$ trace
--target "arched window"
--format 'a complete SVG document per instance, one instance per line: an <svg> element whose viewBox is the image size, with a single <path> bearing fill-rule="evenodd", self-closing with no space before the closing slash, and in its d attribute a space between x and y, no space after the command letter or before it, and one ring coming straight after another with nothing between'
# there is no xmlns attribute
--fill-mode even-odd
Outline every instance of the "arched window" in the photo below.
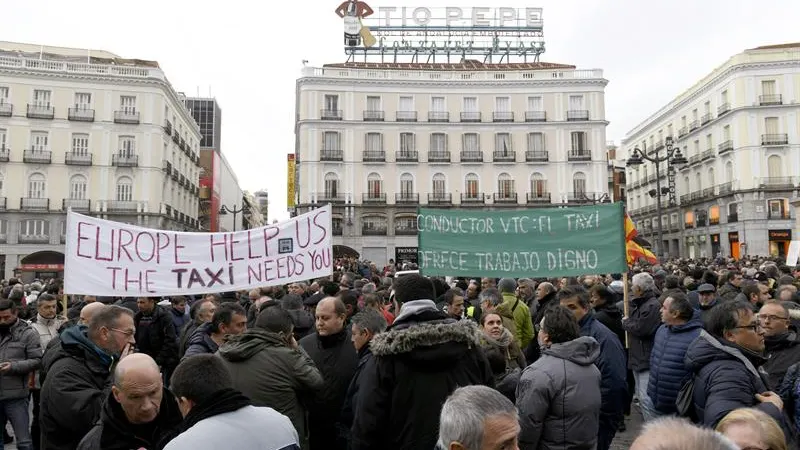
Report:
<svg viewBox="0 0 800 450"><path fill-rule="evenodd" d="M702 190L704 185L701 173L699 172L697 172L695 176L696 180L696 187L697 187L696 191L700 191Z"/></svg>
<svg viewBox="0 0 800 450"><path fill-rule="evenodd" d="M573 176L573 191L576 195L576 197L585 196L586 194L586 187L587 181L585 173L581 172L576 172Z"/></svg>
<svg viewBox="0 0 800 450"><path fill-rule="evenodd" d="M379 198L383 195L382 177L377 173L373 172L368 175L367 180L367 193L370 198Z"/></svg>
<svg viewBox="0 0 800 450"><path fill-rule="evenodd" d="M124 201L128 202L133 200L133 187L132 178L125 176L118 178L116 189L116 201Z"/></svg>
<svg viewBox="0 0 800 450"><path fill-rule="evenodd" d="M720 207L717 205L713 206L711 206L708 211L709 225L718 225L720 222Z"/></svg>
<svg viewBox="0 0 800 450"><path fill-rule="evenodd" d="M536 172L531 175L530 180L530 190L532 199L549 199L549 194L547 188L547 181L541 173Z"/></svg>
<svg viewBox="0 0 800 450"><path fill-rule="evenodd" d="M339 178L337 174L333 172L327 172L324 177L324 197L327 199L336 199L339 195Z"/></svg>
<svg viewBox="0 0 800 450"><path fill-rule="evenodd" d="M78 200L85 200L87 193L87 180L85 176L81 175L75 175L70 178L69 195L69 199Z"/></svg>
<svg viewBox="0 0 800 450"><path fill-rule="evenodd" d="M40 173L34 173L29 176L28 181L28 198L46 198L46 179L44 175Z"/></svg>
<svg viewBox="0 0 800 450"><path fill-rule="evenodd" d="M446 176L441 173L435 173L432 179L432 191L434 195L438 198L440 198L444 196L446 192Z"/></svg>
<svg viewBox="0 0 800 450"><path fill-rule="evenodd" d="M688 193L687 194L692 191L691 188L691 184L690 179L687 175L685 178L684 176L684 192Z"/></svg>
<svg viewBox="0 0 800 450"><path fill-rule="evenodd" d="M725 165L725 182L728 183L733 181L734 177L733 165L732 161L728 161Z"/></svg>
<svg viewBox="0 0 800 450"><path fill-rule="evenodd" d="M782 164L782 160L780 156L776 155L770 155L767 162L768 164L768 178L777 178L782 176L783 172Z"/></svg>
<svg viewBox="0 0 800 450"><path fill-rule="evenodd" d="M400 193L403 198L410 197L414 194L414 183L413 176L409 173L403 173L400 177Z"/></svg>
<svg viewBox="0 0 800 450"><path fill-rule="evenodd" d="M464 190L465 198L472 199L478 199L480 189L478 176L474 173L468 173L465 177L465 185Z"/></svg>
<svg viewBox="0 0 800 450"><path fill-rule="evenodd" d="M514 181L510 175L506 173L501 173L498 177L498 191L499 197L504 199L511 198L515 196L515 190Z"/></svg>
<svg viewBox="0 0 800 450"><path fill-rule="evenodd" d="M715 168L711 167L708 170L708 187L714 187L717 183L714 177L714 169Z"/></svg>

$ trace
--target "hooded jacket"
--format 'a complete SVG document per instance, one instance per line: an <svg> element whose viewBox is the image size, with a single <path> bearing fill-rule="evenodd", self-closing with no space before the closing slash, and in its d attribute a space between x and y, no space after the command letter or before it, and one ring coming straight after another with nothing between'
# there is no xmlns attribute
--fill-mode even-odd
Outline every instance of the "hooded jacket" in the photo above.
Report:
<svg viewBox="0 0 800 450"><path fill-rule="evenodd" d="M700 312L695 311L693 317L683 325L663 325L657 330L650 362L650 372L647 393L651 400L654 408L663 415L677 414L676 400L681 389L692 374L684 362L689 345L699 336L703 328Z"/></svg>
<svg viewBox="0 0 800 450"><path fill-rule="evenodd" d="M43 353L38 333L25 321L18 318L9 328L9 334L0 337L0 361L11 363L10 370L0 375L0 400L22 399L28 397L29 393L28 379L30 373L40 368Z"/></svg>
<svg viewBox="0 0 800 450"><path fill-rule="evenodd" d="M628 393L627 384L626 357L624 348L614 333L597 320L595 313L590 311L583 317L579 323L582 336L592 337L599 345L599 355L595 361L595 365L601 373L601 421L603 425L615 430L622 418Z"/></svg>
<svg viewBox="0 0 800 450"><path fill-rule="evenodd" d="M78 325L66 329L61 335L60 341L45 354L43 361L43 369L44 381L42 386L40 408L41 448L49 450L74 450L100 416L101 407L110 387L110 375L116 359L98 347L88 338L86 326Z"/></svg>
<svg viewBox="0 0 800 450"><path fill-rule="evenodd" d="M110 391L103 406L100 418L94 426L80 442L76 450L110 450L155 449L158 442L167 431L181 423L183 419L173 394L164 387L158 415L151 423L144 425L134 425L129 422L122 407Z"/></svg>
<svg viewBox="0 0 800 450"><path fill-rule="evenodd" d="M230 370L233 380L233 387L249 397L255 406L268 406L289 418L294 426L300 439L302 448L307 448L307 436L306 409L303 404L303 398L312 396L324 386L323 376L309 356L301 347L291 349L282 335L259 328L253 328L240 335L232 337L219 348L219 355Z"/></svg>
<svg viewBox="0 0 800 450"><path fill-rule="evenodd" d="M623 329L629 333L629 353L628 368L636 372L641 372L649 370L650 357L655 335L661 323L660 309L661 305L653 291L647 291L642 296L632 300L629 318L623 324Z"/></svg>
<svg viewBox="0 0 800 450"><path fill-rule="evenodd" d="M624 346L626 341L624 329L622 327L622 311L613 303L608 303L594 307L595 319L603 324L617 336L620 342Z"/></svg>
<svg viewBox="0 0 800 450"><path fill-rule="evenodd" d="M520 347L523 348L527 347L534 338L534 334L530 309L522 299L518 299L514 293L502 293L503 302L501 306L507 306L511 312L514 321L516 326L516 331L514 335Z"/></svg>
<svg viewBox="0 0 800 450"><path fill-rule="evenodd" d="M480 346L480 331L474 322L466 320L456 321L437 309L433 300L416 300L405 303L392 326L372 339L370 346L374 357L363 369L355 409L356 413L351 433L351 450L413 450L434 448L438 438L439 416L444 400L458 387L479 384L493 386L493 375Z"/></svg>
<svg viewBox="0 0 800 450"><path fill-rule="evenodd" d="M521 428L519 436L519 447L523 450L592 450L596 449L601 405L601 374L595 364L600 352L600 345L592 337L582 336L574 340L552 345L542 351L542 357L523 371L517 391L517 404Z"/></svg>
<svg viewBox="0 0 800 450"><path fill-rule="evenodd" d="M171 313L161 306L156 305L151 315L145 315L142 311L135 313L134 322L136 329L136 343L138 351L150 355L167 374L178 365L178 342ZM145 327L141 322L149 320L149 324Z"/></svg>
<svg viewBox="0 0 800 450"><path fill-rule="evenodd" d="M762 367L767 372L768 386L769 389L777 392L781 385L782 381L790 366L800 361L800 338L795 331L791 330L781 335L775 336L765 336L765 351L768 357L767 361Z"/></svg>
<svg viewBox="0 0 800 450"><path fill-rule="evenodd" d="M196 328L187 342L187 347L182 359L195 355L202 354L212 354L216 353L219 347L217 343L211 338L211 322L206 322Z"/></svg>

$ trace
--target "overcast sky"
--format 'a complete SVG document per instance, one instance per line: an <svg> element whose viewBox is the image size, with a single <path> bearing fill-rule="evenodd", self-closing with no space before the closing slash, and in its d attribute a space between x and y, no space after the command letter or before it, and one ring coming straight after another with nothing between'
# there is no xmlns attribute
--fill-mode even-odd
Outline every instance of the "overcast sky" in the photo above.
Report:
<svg viewBox="0 0 800 450"><path fill-rule="evenodd" d="M124 57L157 60L176 89L190 95L215 96L223 109L222 148L245 190L270 190L270 218L286 218L286 154L294 151L294 90L304 58L312 65L344 61L341 20L333 13L340 0L276 1L139 0L132 2L101 0L30 0L4 2L0 40L107 50ZM573 64L581 68L602 68L609 83L606 93L607 139L619 142L626 132L735 53L761 45L800 41L797 26L800 9L799 0L617 0L459 1L430 0L414 1L370 0L374 9L380 6L479 6L542 7L546 48L542 61ZM295 14L278 10L288 6L294 7Z"/></svg>

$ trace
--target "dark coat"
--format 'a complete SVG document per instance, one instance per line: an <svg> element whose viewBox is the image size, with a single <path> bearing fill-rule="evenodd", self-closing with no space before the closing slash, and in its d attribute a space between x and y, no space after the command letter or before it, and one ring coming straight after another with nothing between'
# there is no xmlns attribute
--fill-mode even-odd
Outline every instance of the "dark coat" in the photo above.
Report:
<svg viewBox="0 0 800 450"><path fill-rule="evenodd" d="M44 380L41 392L40 412L41 448L48 450L74 450L100 416L103 401L110 390L110 376L114 359L91 342L86 334L86 327L81 325L68 328L61 336L53 348L49 349L43 359Z"/></svg>
<svg viewBox="0 0 800 450"><path fill-rule="evenodd" d="M303 310L287 310L293 322L295 339L299 340L315 331L315 317L307 311Z"/></svg>
<svg viewBox="0 0 800 450"><path fill-rule="evenodd" d="M768 389L776 391L780 388L782 381L790 366L796 363L800 362L800 338L795 331L790 331L784 335L772 337L765 337L765 349L768 356L768 360L762 367L766 371L768 380Z"/></svg>
<svg viewBox="0 0 800 450"><path fill-rule="evenodd" d="M191 320L190 315L186 313L182 313L174 308L170 306L168 309L172 315L173 324L175 330L176 340L179 339L182 330ZM188 305L187 308L188 311Z"/></svg>
<svg viewBox="0 0 800 450"><path fill-rule="evenodd" d="M183 418L173 395L168 389L164 388L158 416L146 427L136 427L128 421L122 408L110 392L102 408L100 419L78 445L77 450L108 450L155 449L158 442L168 431L182 422ZM148 434L142 434L144 430Z"/></svg>
<svg viewBox="0 0 800 450"><path fill-rule="evenodd" d="M741 292L740 288L735 286L728 282L726 282L717 292L717 296L724 301L734 301Z"/></svg>
<svg viewBox="0 0 800 450"><path fill-rule="evenodd" d="M401 450L432 449L437 443L440 411L445 400L457 387L480 384L493 386L493 378L489 365L480 347L480 331L474 322L467 320L456 321L437 309L431 300L417 300L405 304L392 326L386 332L375 335L370 345L375 358L362 369L351 436L351 450Z"/></svg>
<svg viewBox="0 0 800 450"><path fill-rule="evenodd" d="M29 375L40 367L43 352L38 332L22 319L18 319L9 329L9 334L0 338L0 362L10 362L11 368L0 376L0 400L25 399L29 394Z"/></svg>
<svg viewBox="0 0 800 450"><path fill-rule="evenodd" d="M161 306L155 304L155 308L150 318L149 326L143 326L142 322L148 318L143 312L137 312L134 317L134 322L136 329L136 340L137 350L152 357L163 370L168 373L177 366L178 358L177 340L171 313Z"/></svg>
<svg viewBox="0 0 800 450"><path fill-rule="evenodd" d="M694 316L685 324L674 326L663 325L657 330L650 362L650 372L647 393L651 400L654 408L662 415L677 414L676 400L680 389L691 376L691 372L686 366L684 361L688 347L700 334L703 328L699 312L695 311Z"/></svg>
<svg viewBox="0 0 800 450"><path fill-rule="evenodd" d="M602 403L600 413L602 424L616 429L617 422L622 419L626 399L628 394L627 385L626 356L623 346L614 333L597 320L594 313L590 312L580 320L580 327L582 336L588 336L594 338L599 343L600 353L594 362L601 374L601 382L600 386Z"/></svg>
<svg viewBox="0 0 800 450"><path fill-rule="evenodd" d="M595 314L595 319L603 324L617 336L624 348L626 340L625 337L625 332L622 326L622 322L623 312L614 303L607 303L594 308Z"/></svg>
<svg viewBox="0 0 800 450"><path fill-rule="evenodd" d="M522 369L518 368L508 369L504 374L495 376L495 389L508 398L512 403L516 403L516 391L519 384L522 372Z"/></svg>
<svg viewBox="0 0 800 450"><path fill-rule="evenodd" d="M195 355L202 354L213 354L217 352L219 346L211 337L211 328L212 324L210 323L205 323L196 328L187 343L187 347L182 359Z"/></svg>
<svg viewBox="0 0 800 450"><path fill-rule="evenodd" d="M359 361L352 380L348 388L341 416L341 427L340 431L344 439L348 439L355 415L355 406L360 387L363 370L366 365L371 363L374 357L369 345L365 345L358 353L359 357Z"/></svg>
<svg viewBox="0 0 800 450"><path fill-rule="evenodd" d="M195 331L202 323L195 320L191 320L190 322L186 323L184 327L181 331L178 341L178 353L180 358L183 358L188 347L190 338L192 337Z"/></svg>
<svg viewBox="0 0 800 450"><path fill-rule="evenodd" d="M316 332L305 337L299 341L299 345L307 352L323 376L324 386L313 399L309 406L309 426L310 448L314 450L327 449L334 450L342 447L331 445L331 440L337 436L337 426L349 385L358 364L358 356L352 343L349 329L345 327L342 331L336 334L327 336L320 336Z"/></svg>
<svg viewBox="0 0 800 450"><path fill-rule="evenodd" d="M558 305L559 303L557 299L557 292L555 291L548 294L544 297L538 301L538 305L535 312L532 317L532 322L534 329L534 336L538 335L538 330L539 332L541 322L544 317L546 311L553 305Z"/></svg>
<svg viewBox="0 0 800 450"><path fill-rule="evenodd" d="M649 371L649 366L654 337L661 323L660 310L661 306L655 294L648 291L641 297L632 300L628 319L623 322L623 329L629 333L629 353L628 368L636 372Z"/></svg>

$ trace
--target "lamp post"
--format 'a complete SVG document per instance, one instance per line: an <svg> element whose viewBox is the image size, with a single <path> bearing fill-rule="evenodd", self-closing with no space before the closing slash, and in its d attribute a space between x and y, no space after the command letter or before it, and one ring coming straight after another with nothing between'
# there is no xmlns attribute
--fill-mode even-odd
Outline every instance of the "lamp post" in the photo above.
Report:
<svg viewBox="0 0 800 450"><path fill-rule="evenodd" d="M655 164L656 172L656 191L658 223L658 257L663 260L664 255L663 242L662 208L661 199L662 193L660 181L660 163L667 161L673 166L682 166L688 162L678 147L673 147L673 140L672 136L667 136L665 140L666 155L660 156L660 149L656 148L655 152L652 156L648 156L638 148L634 148L630 157L627 161L627 166L631 167L640 166L645 160Z"/></svg>
<svg viewBox="0 0 800 450"><path fill-rule="evenodd" d="M245 208L243 206L237 209L235 204L232 209L225 205L220 206L219 215L223 216L228 214L226 213L233 213L233 229L232 231L236 232L236 218L238 214L243 212Z"/></svg>

